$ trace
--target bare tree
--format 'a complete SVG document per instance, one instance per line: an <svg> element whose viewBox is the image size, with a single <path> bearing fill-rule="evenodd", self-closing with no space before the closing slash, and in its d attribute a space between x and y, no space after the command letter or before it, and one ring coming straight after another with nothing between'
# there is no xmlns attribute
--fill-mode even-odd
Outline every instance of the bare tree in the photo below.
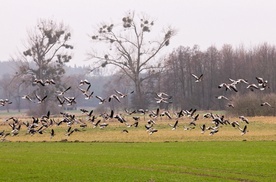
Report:
<svg viewBox="0 0 276 182"><path fill-rule="evenodd" d="M152 62L158 53L165 47L169 45L171 39L175 34L175 30L171 28L168 28L164 31L164 35L160 38L154 38L151 40L152 36L150 34L155 24L153 21L145 16L139 19L135 17L135 13L129 13L122 18L122 22L117 24L102 24L98 29L91 37L93 41L99 43L99 42L103 43L105 50L102 54L97 54L95 50L89 54L91 59L93 60L94 68L104 67L107 65L113 65L120 70L133 81L136 93L136 107L143 107L143 96L142 85L143 81L150 77L152 75L157 73L161 65L162 64Z"/></svg>
<svg viewBox="0 0 276 182"><path fill-rule="evenodd" d="M37 25L34 32L28 32L28 43L24 52L20 59L17 76L21 76L25 84L36 87L37 88L33 91L42 98L46 95L50 96L44 102L39 105L39 109L35 114L44 114L47 110L47 105L50 100L51 102L51 95L54 100L53 94L56 88L62 87L60 81L62 76L65 72L64 68L64 64L70 61L71 57L68 51L74 47L68 43L70 41L71 35L67 28L61 23L56 23L51 20L40 20ZM53 80L56 84L53 86L47 86L47 87L43 84L33 84L35 80L42 80L42 82L48 80Z"/></svg>

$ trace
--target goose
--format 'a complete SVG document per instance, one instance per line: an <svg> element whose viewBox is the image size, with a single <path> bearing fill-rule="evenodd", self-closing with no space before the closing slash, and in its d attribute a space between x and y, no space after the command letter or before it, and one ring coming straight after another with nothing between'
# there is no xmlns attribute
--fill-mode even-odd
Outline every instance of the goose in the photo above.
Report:
<svg viewBox="0 0 276 182"><path fill-rule="evenodd" d="M157 104L158 103L173 103L166 100L168 99L168 98L155 98Z"/></svg>
<svg viewBox="0 0 276 182"><path fill-rule="evenodd" d="M7 140L5 138L10 135L12 134L9 133L5 133L4 135L3 133L2 140L3 141Z"/></svg>
<svg viewBox="0 0 276 182"><path fill-rule="evenodd" d="M198 114L194 117L191 118L193 119L189 124L189 125L193 125L196 126L195 120L196 122L198 120L199 114Z"/></svg>
<svg viewBox="0 0 276 182"><path fill-rule="evenodd" d="M157 97L156 99L155 97L156 103L163 103L161 102L166 103L171 103L171 102L167 100L173 98L167 94L163 92L158 92L160 93L156 93Z"/></svg>
<svg viewBox="0 0 276 182"><path fill-rule="evenodd" d="M150 119L149 121L148 119L148 124L156 124L156 122L154 120Z"/></svg>
<svg viewBox="0 0 276 182"><path fill-rule="evenodd" d="M136 122L135 122L129 126L132 127L133 126L137 128L139 123L137 120Z"/></svg>
<svg viewBox="0 0 276 182"><path fill-rule="evenodd" d="M75 128L68 133L65 135L69 136L73 133L81 130L77 129L79 128Z"/></svg>
<svg viewBox="0 0 276 182"><path fill-rule="evenodd" d="M247 133L247 125L245 125L243 129L241 128L238 129L241 131L241 135L243 135Z"/></svg>
<svg viewBox="0 0 276 182"><path fill-rule="evenodd" d="M127 115L131 115L137 112L135 111L137 110L129 111L128 109L124 109L127 114Z"/></svg>
<svg viewBox="0 0 276 182"><path fill-rule="evenodd" d="M160 112L160 108L157 108L155 112L154 111L150 111L149 117L150 116L152 118L157 118L158 117Z"/></svg>
<svg viewBox="0 0 276 182"><path fill-rule="evenodd" d="M65 99L63 100L59 97L58 96L56 97L59 103L58 106L61 107L64 105L65 101Z"/></svg>
<svg viewBox="0 0 276 182"><path fill-rule="evenodd" d="M219 117L215 117L212 121L217 127L219 124L223 124L223 118Z"/></svg>
<svg viewBox="0 0 276 182"><path fill-rule="evenodd" d="M99 120L95 123L91 123L94 125L93 128L96 128L99 124L101 121L102 120Z"/></svg>
<svg viewBox="0 0 276 182"><path fill-rule="evenodd" d="M125 123L127 121L119 114L115 114L117 115L113 118L115 118L121 123Z"/></svg>
<svg viewBox="0 0 276 182"><path fill-rule="evenodd" d="M185 114L189 117L193 117L193 116L197 110L198 109L192 109L192 107L189 111L187 110L182 112L187 113Z"/></svg>
<svg viewBox="0 0 276 182"><path fill-rule="evenodd" d="M79 86L81 86L85 84L90 85L92 84L87 80L85 79L86 80L82 80L79 82Z"/></svg>
<svg viewBox="0 0 276 182"><path fill-rule="evenodd" d="M205 134L204 133L206 129L206 125L204 123L201 127L200 125L201 130L201 134Z"/></svg>
<svg viewBox="0 0 276 182"><path fill-rule="evenodd" d="M185 131L191 130L196 128L193 126L189 127L185 126L182 128L184 128L184 132Z"/></svg>
<svg viewBox="0 0 276 182"><path fill-rule="evenodd" d="M42 115L41 118L42 119L49 119L50 117L50 111L48 111L46 115Z"/></svg>
<svg viewBox="0 0 276 182"><path fill-rule="evenodd" d="M255 89L259 89L259 88L256 84L249 84L246 88L251 90L252 91L257 90Z"/></svg>
<svg viewBox="0 0 276 182"><path fill-rule="evenodd" d="M38 101L37 103L39 103L39 104L43 102L44 102L47 97L47 95L42 98L40 97L35 93L35 95Z"/></svg>
<svg viewBox="0 0 276 182"><path fill-rule="evenodd" d="M135 92L133 91L132 91L129 93L124 94L121 92L115 89L115 92L120 96L118 97L123 98L129 95L129 94L133 94Z"/></svg>
<svg viewBox="0 0 276 182"><path fill-rule="evenodd" d="M267 88L269 88L268 84L268 80L264 80L264 79L260 77L256 77L256 78L258 82L258 86L260 87L260 91L261 89L262 91L266 89Z"/></svg>
<svg viewBox="0 0 276 182"><path fill-rule="evenodd" d="M153 135L151 134L158 132L158 130L153 128L150 128L149 131L149 135Z"/></svg>
<svg viewBox="0 0 276 182"><path fill-rule="evenodd" d="M46 79L44 83L45 85L56 84L54 80L52 79Z"/></svg>
<svg viewBox="0 0 276 182"><path fill-rule="evenodd" d="M0 136L3 136L5 132L5 130L3 130L0 132Z"/></svg>
<svg viewBox="0 0 276 182"><path fill-rule="evenodd" d="M93 110L91 110L87 115L90 119L93 115L91 114L93 114Z"/></svg>
<svg viewBox="0 0 276 182"><path fill-rule="evenodd" d="M260 90L262 91L266 89L266 88L270 88L269 87L267 83L263 83L261 86Z"/></svg>
<svg viewBox="0 0 276 182"><path fill-rule="evenodd" d="M238 121L234 121L230 123L234 128L237 126L239 127L240 125Z"/></svg>
<svg viewBox="0 0 276 182"><path fill-rule="evenodd" d="M82 87L78 87L78 88L83 94L88 93L89 89L90 89L91 85L87 85L89 86L85 89L80 88Z"/></svg>
<svg viewBox="0 0 276 182"><path fill-rule="evenodd" d="M83 89L79 87L78 88L82 93L85 97L86 100L87 98L87 100L93 97L93 94L94 92L89 93L89 90L91 86L90 84L86 89Z"/></svg>
<svg viewBox="0 0 276 182"><path fill-rule="evenodd" d="M100 123L99 125L99 129L100 127L101 129L107 127L108 125L108 123Z"/></svg>
<svg viewBox="0 0 276 182"><path fill-rule="evenodd" d="M213 114L211 113L206 113L202 116L205 118L213 118Z"/></svg>
<svg viewBox="0 0 276 182"><path fill-rule="evenodd" d="M52 139L55 135L54 129L51 129L50 137L51 136L50 138Z"/></svg>
<svg viewBox="0 0 276 182"><path fill-rule="evenodd" d="M218 88L222 88L225 87L226 91L228 90L232 91L230 90L235 90L233 91L238 92L237 87L236 89L236 84L230 83L232 84L222 83L218 86Z"/></svg>
<svg viewBox="0 0 276 182"><path fill-rule="evenodd" d="M94 96L100 101L99 104L104 104L102 103L106 102L106 99L103 99L103 98L99 96Z"/></svg>
<svg viewBox="0 0 276 182"><path fill-rule="evenodd" d="M246 122L244 123L249 124L249 122L247 118L243 116L239 116L239 119L241 119L241 121Z"/></svg>
<svg viewBox="0 0 276 182"><path fill-rule="evenodd" d="M89 111L85 109L81 108L80 110L84 115L84 113L88 113Z"/></svg>
<svg viewBox="0 0 276 182"><path fill-rule="evenodd" d="M113 94L109 96L108 100L110 103L112 99L114 99L118 101L119 102L121 102L118 96L114 94Z"/></svg>
<svg viewBox="0 0 276 182"><path fill-rule="evenodd" d="M164 113L169 119L173 119L172 118L169 112L167 111L165 111Z"/></svg>
<svg viewBox="0 0 276 182"><path fill-rule="evenodd" d="M30 96L29 95L25 95L20 98L25 99L31 102L34 102Z"/></svg>
<svg viewBox="0 0 276 182"><path fill-rule="evenodd" d="M267 106L272 107L271 104L268 103L268 102L265 102L261 103L261 106Z"/></svg>
<svg viewBox="0 0 276 182"><path fill-rule="evenodd" d="M15 136L19 134L19 130L17 129L15 129L11 131L11 136Z"/></svg>
<svg viewBox="0 0 276 182"><path fill-rule="evenodd" d="M76 104L76 100L75 99L77 98L73 97L67 97L63 96L64 99L68 102L67 105L71 105Z"/></svg>
<svg viewBox="0 0 276 182"><path fill-rule="evenodd" d="M230 101L230 99L222 95L218 96L215 97L220 100L223 99Z"/></svg>
<svg viewBox="0 0 276 182"><path fill-rule="evenodd" d="M170 96L166 93L162 92L159 92L155 94L160 98L168 97Z"/></svg>
<svg viewBox="0 0 276 182"><path fill-rule="evenodd" d="M264 78L259 77L255 77L257 81L259 86L262 86L263 83L267 83L269 81L262 79Z"/></svg>
<svg viewBox="0 0 276 182"><path fill-rule="evenodd" d="M95 92L91 92L90 94L88 93L83 94L85 95L85 99L87 100L92 98L93 97L93 93Z"/></svg>
<svg viewBox="0 0 276 182"><path fill-rule="evenodd" d="M69 87L62 91L55 91L57 92L59 96L64 95L67 91L71 89L71 86L69 86Z"/></svg>
<svg viewBox="0 0 276 182"><path fill-rule="evenodd" d="M82 123L81 125L80 123L80 127L83 129L87 127L87 124L86 123Z"/></svg>
<svg viewBox="0 0 276 182"><path fill-rule="evenodd" d="M35 78L33 82L35 84L40 84L41 86L45 86L45 84L43 80L41 79L39 79Z"/></svg>
<svg viewBox="0 0 276 182"><path fill-rule="evenodd" d="M9 118L5 120L7 121L11 120L15 123L12 124L16 123L14 124L18 123L19 119L18 121L18 118L11 116L13 117L9 117Z"/></svg>
<svg viewBox="0 0 276 182"><path fill-rule="evenodd" d="M198 76L192 73L191 75L196 79L195 82L197 83L201 81L202 81L203 75L202 73L200 76Z"/></svg>
<svg viewBox="0 0 276 182"><path fill-rule="evenodd" d="M152 122L151 124L146 124L145 127L148 132L153 126Z"/></svg>
<svg viewBox="0 0 276 182"><path fill-rule="evenodd" d="M229 103L225 106L232 108L234 108L234 104L233 103Z"/></svg>
<svg viewBox="0 0 276 182"><path fill-rule="evenodd" d="M178 124L178 120L176 120L175 124L173 126L172 130L175 130L176 129Z"/></svg>
<svg viewBox="0 0 276 182"><path fill-rule="evenodd" d="M140 117L138 116L133 116L132 118L136 121L140 120Z"/></svg>
<svg viewBox="0 0 276 182"><path fill-rule="evenodd" d="M126 129L124 129L123 128L122 133L128 133L130 132Z"/></svg>
<svg viewBox="0 0 276 182"><path fill-rule="evenodd" d="M230 120L228 120L227 119L223 121L223 124L228 125L232 124L228 121Z"/></svg>
<svg viewBox="0 0 276 182"><path fill-rule="evenodd" d="M108 115L108 118L113 118L114 116L114 110L111 110L110 113L110 115Z"/></svg>
<svg viewBox="0 0 276 182"><path fill-rule="evenodd" d="M180 111L175 113L177 118L180 118L184 116L184 111L182 110Z"/></svg>
<svg viewBox="0 0 276 182"><path fill-rule="evenodd" d="M213 135L219 131L218 129L214 129L213 131L212 129L209 135Z"/></svg>
<svg viewBox="0 0 276 182"><path fill-rule="evenodd" d="M239 79L235 80L230 78L228 79L234 84L242 83L249 84L247 80L243 79Z"/></svg>
<svg viewBox="0 0 276 182"><path fill-rule="evenodd" d="M0 105L5 106L7 104L12 104L11 100L10 102L9 99L1 99L0 101Z"/></svg>
<svg viewBox="0 0 276 182"><path fill-rule="evenodd" d="M5 130L4 130L0 132L0 136L3 136L5 134Z"/></svg>

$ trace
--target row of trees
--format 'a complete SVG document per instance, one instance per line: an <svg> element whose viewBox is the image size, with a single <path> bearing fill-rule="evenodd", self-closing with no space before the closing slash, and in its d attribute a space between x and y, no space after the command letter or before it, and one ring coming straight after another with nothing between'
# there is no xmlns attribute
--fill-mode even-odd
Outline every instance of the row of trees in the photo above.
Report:
<svg viewBox="0 0 276 182"><path fill-rule="evenodd" d="M157 60L157 56L169 45L172 38L176 35L175 30L169 27L161 31L154 30L155 22L145 15L136 15L132 12L126 14L119 23L102 23L90 37L94 44L89 55L91 59L92 74L110 65L118 70L112 81L105 89L102 95L108 95L118 88L125 90L125 91L134 90L131 106L127 101L122 107L131 107L135 109L146 108L157 105L154 98L157 92L164 92L172 96L172 103L168 104L164 103L160 105L162 107L178 109L182 108L215 109L225 109L225 104L216 100L215 96L222 95L232 97L250 92L244 87L239 86L237 93L230 92L223 89L218 89L218 85L223 82L230 82L229 78L235 79L242 78L247 80L251 83L256 83L255 77L258 76L268 80L270 88L264 92L275 92L276 86L275 80L276 72L272 70L276 67L275 46L266 44L260 45L248 50L243 47L234 48L230 45L224 45L221 49L211 46L205 51L200 50L199 46L189 47L182 46L176 49L163 60ZM68 27L54 22L50 20L40 20L34 32L29 34L28 41L26 48L18 59L18 70L13 80L21 80L20 84L24 89L42 97L46 95L50 98L41 104L39 109L38 114L44 114L51 106L50 102L56 101L55 90L62 90L69 86L67 79L63 77L65 72L64 65L72 59L71 55L73 47L70 43L71 34ZM51 87L46 87L39 84L33 85L35 80L45 80L52 79L57 83ZM194 78L190 74L203 75L203 82L195 83ZM96 51L96 46L102 49ZM161 35L156 38L156 34Z"/></svg>
<svg viewBox="0 0 276 182"><path fill-rule="evenodd" d="M163 67L160 71L153 75L142 84L144 101L144 108L153 107L162 107L176 110L194 108L208 110L227 109L237 113L244 110L244 114L252 115L265 113L260 111L271 111L270 114L274 113L273 109L264 110L260 108L261 102L268 102L275 106L275 100L265 95L270 95L276 91L275 71L276 67L276 46L264 43L250 49L246 49L242 46L234 48L230 45L224 45L220 50L214 46L210 46L207 50L203 51L197 46L189 47L182 46L176 49L164 59L162 63ZM268 88L262 91L258 90L252 91L247 88L247 84L241 83L237 84L237 88L238 92L226 90L225 88L217 88L222 83L231 83L230 79L238 80L239 79L245 79L250 84L258 84L256 77L261 77L268 81ZM158 92L164 92L172 96L172 103L157 104L155 99ZM106 87L106 93L120 85L121 89L126 81L117 79L116 86ZM196 83L194 78L191 74L199 75L203 74L203 81ZM222 95L228 97L232 101L218 100L216 97ZM237 107L234 109L226 106L230 103ZM123 74L118 71L117 78L121 78ZM243 98L246 98L246 104L240 104ZM137 108L134 98L132 107ZM142 73L141 76L146 76L148 73ZM134 85L129 85L129 89ZM252 103L247 101L252 99ZM253 110L259 110L260 112L255 111Z"/></svg>
<svg viewBox="0 0 276 182"><path fill-rule="evenodd" d="M257 85L256 77L261 77L268 81L269 88L263 91L257 90L253 93L258 95L276 92L276 83L275 79L276 75L276 47L265 43L248 50L243 47L234 48L230 45L225 45L220 49L218 49L214 46L209 47L206 51L201 51L198 46L190 47L180 47L171 53L165 60L165 68L162 74L160 74L161 78L157 78L155 86L155 91L163 91L173 96L174 96L172 106L175 108L185 108L194 107L202 109L225 109L226 103L217 99L216 96L223 95L229 97L235 97L253 92L248 89L246 84L241 84L237 85L239 91L237 92L217 88L222 83L231 83L230 78L236 80L241 78L247 80L249 84L254 83ZM196 83L194 78L191 74L199 75L203 74L203 78L202 82Z"/></svg>
<svg viewBox="0 0 276 182"><path fill-rule="evenodd" d="M132 81L135 89L135 98L137 107L143 107L143 97L141 85L146 80L155 74L153 70L160 68L160 64L154 64L152 61L155 57L164 47L168 46L171 38L175 33L173 29L168 28L164 31L164 35L160 38L149 40L153 37L148 34L153 31L153 28L156 23L145 15L139 18L135 16L135 12L129 12L122 18L121 23L114 24L110 23L101 24L94 34L90 38L98 44L95 47L102 43L108 47L101 52L92 50L89 56L93 60L92 67L93 70L108 65L112 65L118 68ZM73 45L70 44L71 34L69 28L62 23L58 23L51 20L40 20L34 30L29 32L25 50L14 60L18 61L18 69L15 76L12 80L19 84L18 88L22 87L29 92L27 94L37 98L47 96L47 99L41 103L35 113L38 115L45 113L53 107L52 103L57 101L55 90L62 90L66 88L66 82L62 82L62 78L65 73L64 65L72 59L72 53ZM57 83L47 87L40 83L52 79ZM146 72L151 73L146 77L141 78L141 73ZM38 80L38 84L33 84Z"/></svg>

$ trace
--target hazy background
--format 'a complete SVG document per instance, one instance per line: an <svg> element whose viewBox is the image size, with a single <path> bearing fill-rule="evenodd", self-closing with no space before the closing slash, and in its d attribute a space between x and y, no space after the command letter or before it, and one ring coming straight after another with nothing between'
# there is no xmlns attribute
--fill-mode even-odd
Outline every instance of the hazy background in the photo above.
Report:
<svg viewBox="0 0 276 182"><path fill-rule="evenodd" d="M178 30L178 34L172 40L170 45L167 50L169 52L181 45L186 46L192 46L196 43L203 50L212 45L216 45L219 49L223 44L230 44L235 47L242 44L247 48L252 47L264 42L272 44L276 44L276 0L161 0L123 0L117 1L109 0L38 0L0 0L0 21L1 25L0 42L0 61L7 61L21 52L25 50L24 46L27 39L27 34L28 30L33 30L39 18L53 19L58 22L61 21L70 26L72 34L72 44L75 46L73 59L68 63L71 65L86 65L90 62L84 61L87 57L86 54L92 46L89 36L94 31L98 24L105 22L120 22L125 13L130 10L134 10L137 14L143 12L147 14L156 21L155 29L162 29L162 27L170 26Z"/></svg>

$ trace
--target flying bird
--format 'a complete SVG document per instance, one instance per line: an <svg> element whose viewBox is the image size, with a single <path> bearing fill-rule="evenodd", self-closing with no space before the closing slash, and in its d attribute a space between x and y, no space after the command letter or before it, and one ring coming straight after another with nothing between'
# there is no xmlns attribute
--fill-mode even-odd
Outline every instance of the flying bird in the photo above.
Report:
<svg viewBox="0 0 276 182"><path fill-rule="evenodd" d="M35 95L38 101L38 103L40 103L44 102L47 97L47 95L42 98L40 97L35 93Z"/></svg>
<svg viewBox="0 0 276 182"><path fill-rule="evenodd" d="M196 79L195 82L197 82L197 83L201 81L202 81L203 75L202 73L200 76L198 76L192 73L191 75Z"/></svg>
<svg viewBox="0 0 276 182"><path fill-rule="evenodd" d="M241 128L238 129L241 131L241 135L243 135L247 133L247 125L245 125L243 129Z"/></svg>
<svg viewBox="0 0 276 182"><path fill-rule="evenodd" d="M69 86L69 87L62 91L55 91L59 94L57 95L61 95L60 96L65 94L67 91L71 89L71 86Z"/></svg>
<svg viewBox="0 0 276 182"><path fill-rule="evenodd" d="M260 104L262 105L260 106L268 106L273 108L270 103L266 102L264 102Z"/></svg>
<svg viewBox="0 0 276 182"><path fill-rule="evenodd" d="M172 130L175 130L176 129L178 124L178 120L177 119L173 126Z"/></svg>
<svg viewBox="0 0 276 182"><path fill-rule="evenodd" d="M218 96L215 97L220 100L220 99L224 99L230 101L230 99L222 95Z"/></svg>
<svg viewBox="0 0 276 182"><path fill-rule="evenodd" d="M134 93L134 91L132 91L129 93L124 94L121 92L117 90L114 91L120 96L118 97L123 98L129 95L130 94Z"/></svg>

